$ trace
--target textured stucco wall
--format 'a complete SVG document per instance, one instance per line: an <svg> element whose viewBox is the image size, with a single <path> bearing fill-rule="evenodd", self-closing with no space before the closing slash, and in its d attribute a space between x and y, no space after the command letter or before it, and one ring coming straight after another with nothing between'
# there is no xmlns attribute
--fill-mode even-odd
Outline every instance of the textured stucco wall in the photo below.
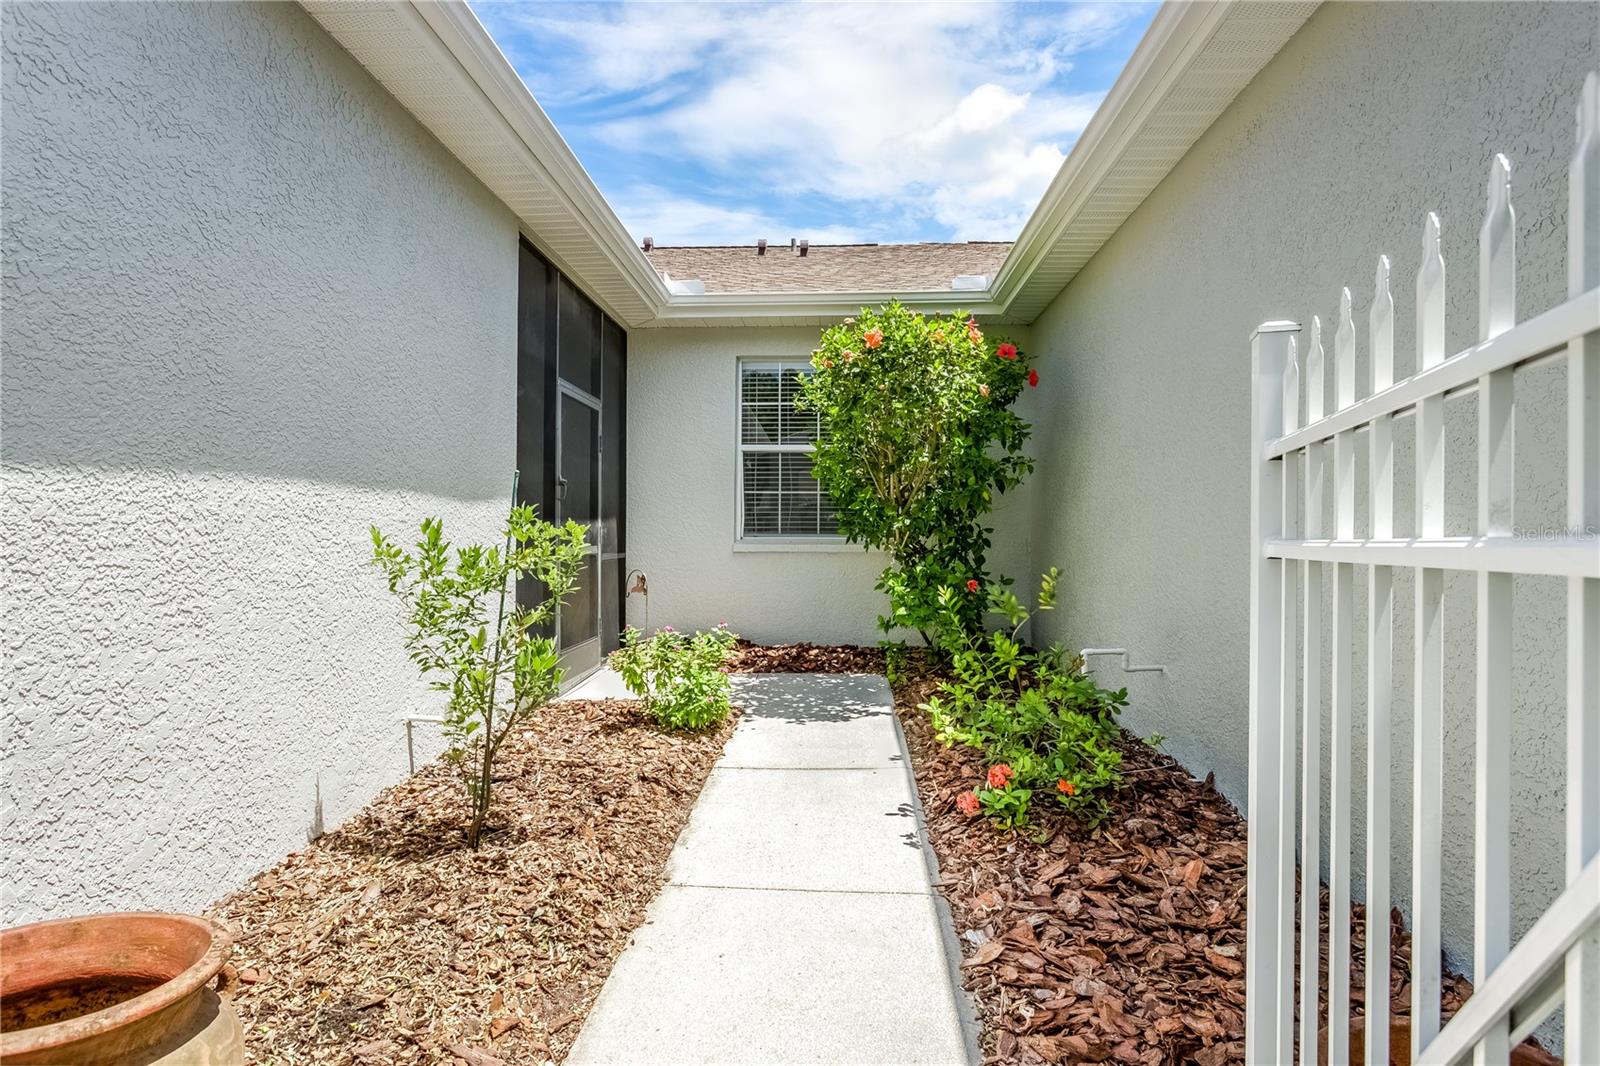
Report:
<svg viewBox="0 0 1600 1066"><path fill-rule="evenodd" d="M840 550L736 551L737 364L740 358L808 359L820 336L817 327L658 328L633 331L629 336L628 451L628 564L650 574L650 625L702 629L723 621L753 640L876 643L881 637L875 623L887 603L872 587L886 559L853 546ZM1024 522L1017 518L1005 524L1020 532L997 544L991 563L1008 574L1026 562ZM642 599L628 599L628 622L644 625ZM1005 505L1022 515L1019 499Z"/></svg>
<svg viewBox="0 0 1600 1066"><path fill-rule="evenodd" d="M3 445L5 507L0 517L3 586L5 819L0 875L5 922L106 908L196 908L354 811L406 769L401 713L433 713L437 704L402 653L399 612L365 562L369 522L405 534L421 514L441 514L456 540L494 538L514 457L516 220L294 4L4 4Z"/></svg>
<svg viewBox="0 0 1600 1066"><path fill-rule="evenodd" d="M1565 299L1566 168L1576 95L1585 71L1597 65L1599 25L1593 4L1337 4L1322 7L1033 326L1046 371L1063 386L1039 450L1045 458L1034 536L1040 558L1066 558L1070 582L1049 631L1080 643L1127 644L1139 660L1167 664L1168 675L1131 675L1130 726L1167 735L1172 753L1243 806L1247 779L1248 333L1261 320L1323 316L1330 367L1338 289L1349 284L1355 296L1360 381L1367 381L1366 316L1378 252L1393 260L1398 373L1413 366L1414 279L1425 211L1440 211L1450 283L1447 327L1451 352L1476 341L1476 244L1491 153L1504 151L1513 162L1519 245L1519 306L1525 318ZM1561 585L1529 578L1517 584L1513 821L1517 921L1520 929L1556 891L1562 876L1564 622ZM1475 584L1459 575L1447 588L1446 901L1452 955L1470 963ZM1526 529L1564 524L1564 372L1549 368L1519 375L1517 523ZM1412 586L1409 572L1396 572L1395 837L1397 902L1409 896ZM1452 483L1447 532L1468 533L1475 519L1475 401L1451 402L1447 445ZM1397 530L1411 529L1414 491L1411 423L1397 423ZM1358 495L1367 493L1364 443L1358 465ZM1364 677L1357 671L1356 715L1364 717ZM1364 633L1365 607L1358 592L1354 632ZM1358 764L1354 795L1364 796L1364 768ZM1366 732L1358 726L1354 742L1359 762Z"/></svg>

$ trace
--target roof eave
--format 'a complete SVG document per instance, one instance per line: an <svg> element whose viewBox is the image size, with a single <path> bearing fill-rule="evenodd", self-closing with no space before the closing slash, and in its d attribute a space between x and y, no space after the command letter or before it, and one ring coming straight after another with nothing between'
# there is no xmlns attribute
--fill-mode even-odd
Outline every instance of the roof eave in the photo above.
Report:
<svg viewBox="0 0 1600 1066"><path fill-rule="evenodd" d="M655 308L665 303L669 295L665 284L564 139L471 8L466 2L430 2L414 3L415 8L537 158L562 194L566 197L596 245L624 275L640 298Z"/></svg>
<svg viewBox="0 0 1600 1066"><path fill-rule="evenodd" d="M1154 113L1181 81L1229 17L1244 11L1282 14L1276 21L1280 38L1250 54L1253 64L1232 95L1218 102L1217 115L1229 105L1236 94L1266 65L1317 5L1299 0L1166 0L1113 86L1081 134L991 282L991 290L1008 315L1014 313L1016 302L1046 255L1057 244ZM1126 212L1131 214L1149 190L1134 194ZM1031 322L1032 312L1018 316ZM1059 293L1070 277L1054 289Z"/></svg>
<svg viewBox="0 0 1600 1066"><path fill-rule="evenodd" d="M781 292L734 292L671 296L651 326L681 326L717 323L732 324L764 320L802 320L831 321L859 312L863 308L898 301L911 309L928 313L968 312L980 316L994 316L1000 314L1000 307L987 290L949 291L870 291L797 293Z"/></svg>

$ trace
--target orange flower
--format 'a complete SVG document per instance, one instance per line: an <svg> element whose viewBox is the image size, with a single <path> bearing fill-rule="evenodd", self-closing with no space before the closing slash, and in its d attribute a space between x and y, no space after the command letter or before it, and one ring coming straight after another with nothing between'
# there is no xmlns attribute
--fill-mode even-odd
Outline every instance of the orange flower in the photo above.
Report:
<svg viewBox="0 0 1600 1066"><path fill-rule="evenodd" d="M1008 764L1002 763L990 768L987 773L987 783L992 788L1003 788L1014 775L1014 771Z"/></svg>
<svg viewBox="0 0 1600 1066"><path fill-rule="evenodd" d="M943 343L946 339L944 331L941 329L936 329L932 332L931 336L934 341L938 343Z"/></svg>
<svg viewBox="0 0 1600 1066"><path fill-rule="evenodd" d="M876 327L865 332L863 336L865 344L868 349L876 349L882 345L884 337L883 332Z"/></svg>
<svg viewBox="0 0 1600 1066"><path fill-rule="evenodd" d="M1075 795L1076 789L1073 783L1063 778L1058 780L1058 791L1068 796Z"/></svg>
<svg viewBox="0 0 1600 1066"><path fill-rule="evenodd" d="M842 360L845 362L849 362L853 360L856 354L851 350L846 350L842 355Z"/></svg>
<svg viewBox="0 0 1600 1066"><path fill-rule="evenodd" d="M980 803L979 798L975 792L968 791L957 798L956 805L963 813L969 816L976 814L979 809Z"/></svg>
<svg viewBox="0 0 1600 1066"><path fill-rule="evenodd" d="M832 360L827 358L821 359L821 366L826 369L830 369L834 365Z"/></svg>
<svg viewBox="0 0 1600 1066"><path fill-rule="evenodd" d="M987 398L990 394L990 387L986 384L980 384L980 394Z"/></svg>

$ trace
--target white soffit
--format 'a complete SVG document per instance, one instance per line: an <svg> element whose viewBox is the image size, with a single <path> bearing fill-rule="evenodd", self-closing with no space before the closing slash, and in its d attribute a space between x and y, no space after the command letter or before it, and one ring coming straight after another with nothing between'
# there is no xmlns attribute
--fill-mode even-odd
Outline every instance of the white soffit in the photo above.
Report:
<svg viewBox="0 0 1600 1066"><path fill-rule="evenodd" d="M633 327L649 321L667 300L666 287L465 2L412 3L407 0L302 0L302 6L459 160L521 219L532 242L619 320Z"/></svg>
<svg viewBox="0 0 1600 1066"><path fill-rule="evenodd" d="M992 285L995 297L1013 319L1031 323L1155 188L1252 79L1295 34L1319 4L1314 0L1167 0L1027 223Z"/></svg>

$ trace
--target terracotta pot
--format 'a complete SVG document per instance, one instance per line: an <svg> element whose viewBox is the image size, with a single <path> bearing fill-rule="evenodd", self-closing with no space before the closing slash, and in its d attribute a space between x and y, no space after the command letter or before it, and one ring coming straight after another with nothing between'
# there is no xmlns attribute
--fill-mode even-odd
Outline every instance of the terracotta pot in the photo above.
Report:
<svg viewBox="0 0 1600 1066"><path fill-rule="evenodd" d="M0 1009L5 1017L0 1033L0 1062L7 1066L28 1064L210 1066L236 1066L243 1062L243 1032L230 1004L231 988L212 988L231 951L231 938L213 923L197 917L157 913L118 913L37 923L0 931Z"/></svg>
<svg viewBox="0 0 1600 1066"><path fill-rule="evenodd" d="M1390 1018L1390 1066L1410 1066L1410 1031L1409 1018ZM1511 1066L1561 1066L1560 1060L1539 1048L1523 1043L1512 1049L1510 1057ZM1353 1064L1365 1062L1365 1016L1358 1016L1351 1019L1350 1028L1349 1061ZM1319 1063L1326 1065L1328 1061L1328 1028L1323 1026L1319 1034Z"/></svg>

